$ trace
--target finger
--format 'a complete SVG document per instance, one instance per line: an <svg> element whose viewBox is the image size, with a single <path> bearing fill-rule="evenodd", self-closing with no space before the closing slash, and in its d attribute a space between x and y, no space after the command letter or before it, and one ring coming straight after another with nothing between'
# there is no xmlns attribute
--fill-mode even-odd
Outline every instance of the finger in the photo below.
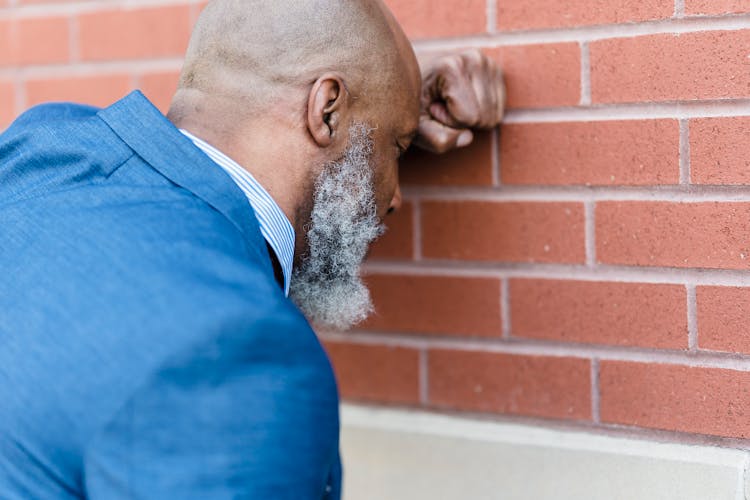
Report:
<svg viewBox="0 0 750 500"><path fill-rule="evenodd" d="M466 73L451 72L446 74L441 92L442 97L445 102L445 106L453 121L452 125L460 127L473 127L481 120L481 105L474 87L470 78Z"/></svg>
<svg viewBox="0 0 750 500"><path fill-rule="evenodd" d="M478 103L479 114L474 125L475 128L490 128L494 126L497 107L497 96L496 87L490 76L490 69L485 63L472 74L471 82L472 87Z"/></svg>
<svg viewBox="0 0 750 500"><path fill-rule="evenodd" d="M504 116L506 95L502 72L495 62L477 49L471 49L461 53L442 57L438 61L426 75L423 90L422 109L436 120L452 128L491 128L499 124Z"/></svg>
<svg viewBox="0 0 750 500"><path fill-rule="evenodd" d="M433 102L442 103L450 118L449 120L442 116L432 116L437 120L449 126L457 128L471 127L476 124L480 115L480 106L470 78L473 64L464 56L459 54L443 58L434 70L436 75L434 82Z"/></svg>
<svg viewBox="0 0 750 500"><path fill-rule="evenodd" d="M496 63L490 58L477 49L463 54L469 62L469 72L475 94L479 103L480 115L475 125L478 128L492 128L500 123L504 114L505 102L505 90L502 72Z"/></svg>
<svg viewBox="0 0 750 500"><path fill-rule="evenodd" d="M457 122L450 114L444 102L434 102L429 105L428 110L430 116L435 120L447 126L454 128L462 128L460 123Z"/></svg>
<svg viewBox="0 0 750 500"><path fill-rule="evenodd" d="M436 153L443 153L455 148L469 145L473 140L473 133L467 129L459 129L448 127L443 124L428 117L424 117L420 122L417 136L413 142L421 148Z"/></svg>

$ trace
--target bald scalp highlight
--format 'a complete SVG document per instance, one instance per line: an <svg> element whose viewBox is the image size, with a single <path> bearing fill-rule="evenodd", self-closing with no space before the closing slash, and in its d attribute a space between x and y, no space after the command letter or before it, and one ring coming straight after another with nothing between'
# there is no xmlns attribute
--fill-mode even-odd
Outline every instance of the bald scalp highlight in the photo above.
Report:
<svg viewBox="0 0 750 500"><path fill-rule="evenodd" d="M395 32L386 19L390 14L379 0L212 0L204 9L195 26L186 55L178 89L191 89L226 97L237 97L261 104L272 99L286 87L299 87L311 84L325 71L341 72L349 91L358 92L363 87L366 78L378 74L373 68L399 68L394 40Z"/></svg>

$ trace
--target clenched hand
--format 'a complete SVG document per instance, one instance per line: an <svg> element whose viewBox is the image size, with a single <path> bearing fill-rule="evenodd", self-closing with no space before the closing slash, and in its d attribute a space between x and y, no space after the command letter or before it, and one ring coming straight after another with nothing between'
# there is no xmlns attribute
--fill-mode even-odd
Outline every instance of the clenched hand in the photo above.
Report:
<svg viewBox="0 0 750 500"><path fill-rule="evenodd" d="M468 146L473 140L473 132L469 129L487 129L497 126L502 120L504 113L506 93L501 69L478 49L472 49L460 53L438 56L423 64L420 60L423 80L421 102L421 113L418 134L414 142L419 147L437 153L442 153L458 147Z"/></svg>

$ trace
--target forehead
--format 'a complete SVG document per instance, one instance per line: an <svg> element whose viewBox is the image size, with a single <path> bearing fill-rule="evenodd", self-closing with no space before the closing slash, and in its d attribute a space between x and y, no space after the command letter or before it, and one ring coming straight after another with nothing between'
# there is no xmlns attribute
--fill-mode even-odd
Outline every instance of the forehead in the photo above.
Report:
<svg viewBox="0 0 750 500"><path fill-rule="evenodd" d="M408 135L417 128L419 121L421 85L421 78L415 56L408 46L409 51L399 57L385 85L385 91L381 94L383 98L375 113L379 122L387 126L396 136Z"/></svg>
<svg viewBox="0 0 750 500"><path fill-rule="evenodd" d="M386 73L386 77L388 90L386 95L389 102L385 106L392 120L401 125L408 132L417 127L419 118L421 90L421 75L419 65L411 43L390 11L386 7L385 12L386 21L390 28L392 36L391 40L393 53L391 68Z"/></svg>
<svg viewBox="0 0 750 500"><path fill-rule="evenodd" d="M394 81L383 94L383 98L376 100L369 110L367 120L382 134L399 138L410 135L417 127L419 122L419 97L400 81Z"/></svg>

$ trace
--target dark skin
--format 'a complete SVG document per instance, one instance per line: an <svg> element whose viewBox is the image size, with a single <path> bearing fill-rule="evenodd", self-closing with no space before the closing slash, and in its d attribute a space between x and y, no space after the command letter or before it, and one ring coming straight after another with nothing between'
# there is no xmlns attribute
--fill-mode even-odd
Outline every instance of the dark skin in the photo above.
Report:
<svg viewBox="0 0 750 500"><path fill-rule="evenodd" d="M175 124L214 145L247 169L268 191L292 223L297 236L295 257L299 258L306 248L306 224L310 217L315 179L325 164L339 159L349 144L349 129L360 122L372 129L374 176L378 214L381 218L401 205L398 177L398 158L412 143L438 153L471 143L471 129L496 127L503 115L505 94L499 69L478 51L424 58L421 67L405 34L381 0L321 0L309 3L286 0L267 2L248 0L214 0L209 4L196 25L183 72L168 118ZM318 27L309 20L318 18L326 21ZM289 41L279 40L288 31ZM331 26L352 28L340 30Z"/></svg>
<svg viewBox="0 0 750 500"><path fill-rule="evenodd" d="M473 139L472 129L492 129L501 122L504 115L506 95L502 72L498 66L478 50L474 49L452 54L420 58L420 64L422 71L422 85L419 133L414 144L433 153L444 153L456 147L462 147L471 143Z"/></svg>

